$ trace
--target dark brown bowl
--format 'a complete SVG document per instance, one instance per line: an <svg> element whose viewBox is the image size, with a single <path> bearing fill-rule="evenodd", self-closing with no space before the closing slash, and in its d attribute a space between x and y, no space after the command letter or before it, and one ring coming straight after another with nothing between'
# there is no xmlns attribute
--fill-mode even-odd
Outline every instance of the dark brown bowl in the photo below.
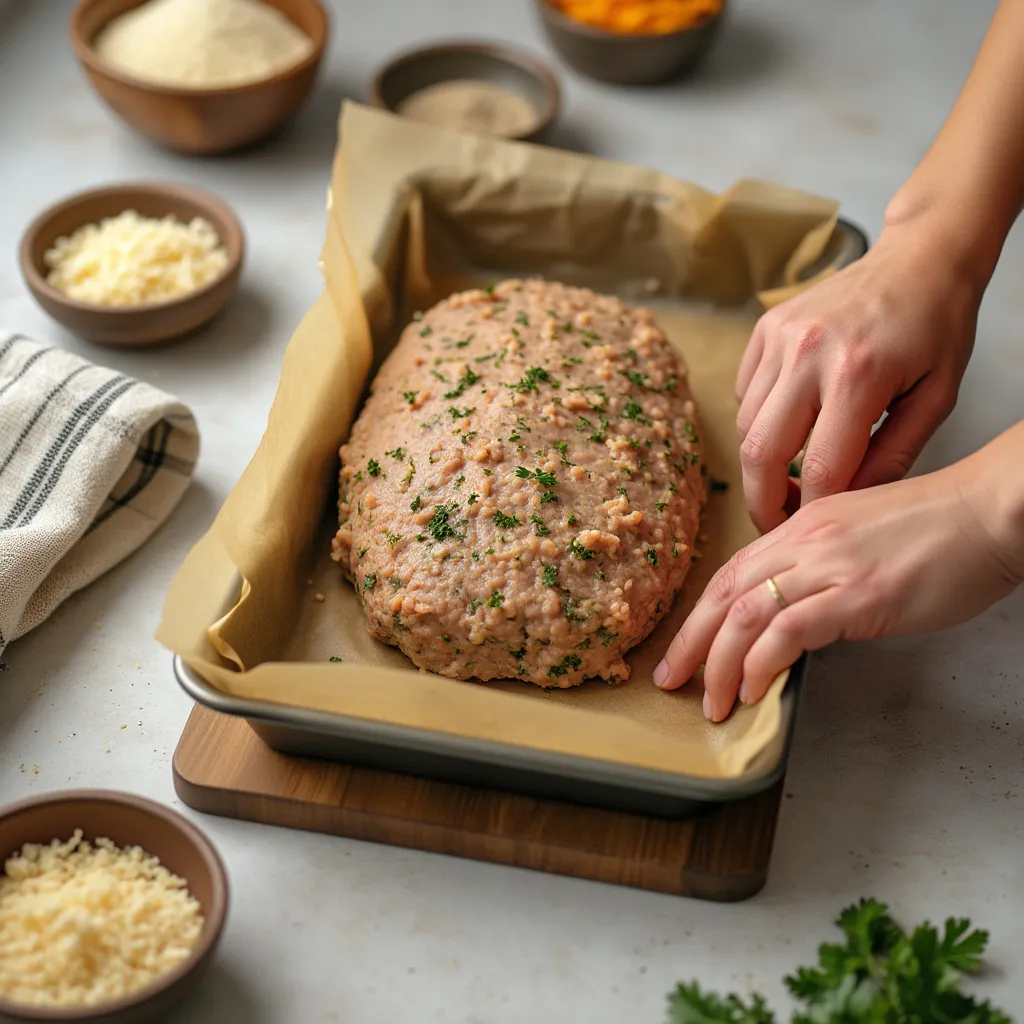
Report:
<svg viewBox="0 0 1024 1024"><path fill-rule="evenodd" d="M313 86L328 34L328 17L318 0L263 0L281 11L313 41L313 51L304 61L268 79L238 86L204 89L188 89L146 83L130 77L108 66L96 53L91 45L102 28L115 17L146 0L81 0L71 15L69 29L71 44L93 87L114 111L132 127L164 147L189 154L217 154L249 145L267 136L298 111Z"/></svg>
<svg viewBox="0 0 1024 1024"><path fill-rule="evenodd" d="M47 844L54 839L68 840L76 828L82 829L85 839L108 838L120 847L137 845L158 858L169 871L183 878L201 907L206 921L198 942L187 961L129 997L81 1008L31 1007L0 998L0 1018L18 1021L77 1022L81 1024L126 1024L153 1020L178 1003L194 988L211 963L226 920L229 892L225 868L215 849L203 833L181 815L157 803L131 794L96 790L73 790L53 793L0 808L0 864L27 843Z"/></svg>
<svg viewBox="0 0 1024 1024"><path fill-rule="evenodd" d="M670 33L633 35L611 33L568 18L555 9L547 0L536 0L537 10L549 41L571 67L590 78L613 84L632 85L647 85L663 83L678 78L695 70L707 54L724 17L726 3L719 13L682 30Z"/></svg>
<svg viewBox="0 0 1024 1024"><path fill-rule="evenodd" d="M561 101L561 91L555 76L543 62L527 53L507 47L488 43L463 42L436 45L417 49L401 54L376 72L368 92L369 104L397 113L401 102L414 93L429 86L458 79L472 79L488 81L518 93L530 103L536 113L536 121L528 130L506 137L524 140L537 139L551 126L557 116Z"/></svg>
<svg viewBox="0 0 1024 1024"><path fill-rule="evenodd" d="M208 322L221 311L235 290L244 255L244 233L236 216L221 200L201 190L177 184L141 182L115 185L71 196L45 211L26 229L20 244L20 264L24 279L35 299L49 315L75 333L96 343L116 347L150 347L183 336ZM121 213L130 208L147 217L171 216L186 222L197 216L207 219L214 227L228 255L228 265L220 276L201 288L177 299L153 304L118 307L99 306L71 299L47 283L44 255L58 237L69 235L81 227Z"/></svg>

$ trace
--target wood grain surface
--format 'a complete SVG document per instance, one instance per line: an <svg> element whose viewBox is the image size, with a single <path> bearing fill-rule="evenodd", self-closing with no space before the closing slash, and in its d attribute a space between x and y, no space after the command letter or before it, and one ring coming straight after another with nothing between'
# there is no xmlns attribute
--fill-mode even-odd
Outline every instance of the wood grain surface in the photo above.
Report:
<svg viewBox="0 0 1024 1024"><path fill-rule="evenodd" d="M194 707L173 757L174 785L183 802L199 811L257 822L326 833L708 900L739 901L756 894L766 881L783 782L752 798L718 806L697 818L674 821L571 805L277 753L261 741L244 720Z"/></svg>

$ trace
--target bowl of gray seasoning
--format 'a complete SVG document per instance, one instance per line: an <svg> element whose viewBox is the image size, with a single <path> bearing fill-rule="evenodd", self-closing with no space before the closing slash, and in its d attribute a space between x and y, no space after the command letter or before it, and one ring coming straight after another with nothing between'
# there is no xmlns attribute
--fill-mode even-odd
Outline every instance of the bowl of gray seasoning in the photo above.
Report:
<svg viewBox="0 0 1024 1024"><path fill-rule="evenodd" d="M381 68L372 79L368 99L372 105L411 119L465 133L522 140L536 140L554 123L560 106L560 88L552 72L538 59L519 50L487 43L454 43L437 45L404 53Z"/></svg>

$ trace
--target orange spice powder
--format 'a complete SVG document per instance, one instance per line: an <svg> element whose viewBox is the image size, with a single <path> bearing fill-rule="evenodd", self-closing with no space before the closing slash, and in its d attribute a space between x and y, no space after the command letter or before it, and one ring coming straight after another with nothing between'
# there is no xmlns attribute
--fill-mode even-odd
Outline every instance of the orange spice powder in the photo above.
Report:
<svg viewBox="0 0 1024 1024"><path fill-rule="evenodd" d="M552 6L571 19L615 34L664 34L688 28L720 12L724 0L549 0Z"/></svg>

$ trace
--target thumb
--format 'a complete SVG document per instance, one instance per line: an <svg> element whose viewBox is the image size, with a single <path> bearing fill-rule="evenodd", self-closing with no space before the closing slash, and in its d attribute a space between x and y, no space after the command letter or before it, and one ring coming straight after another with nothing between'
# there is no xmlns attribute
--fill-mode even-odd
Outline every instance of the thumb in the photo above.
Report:
<svg viewBox="0 0 1024 1024"><path fill-rule="evenodd" d="M947 417L955 405L955 392L933 378L927 377L890 406L885 419L872 436L865 456L850 485L850 489L860 489L900 480L908 473L930 437Z"/></svg>

